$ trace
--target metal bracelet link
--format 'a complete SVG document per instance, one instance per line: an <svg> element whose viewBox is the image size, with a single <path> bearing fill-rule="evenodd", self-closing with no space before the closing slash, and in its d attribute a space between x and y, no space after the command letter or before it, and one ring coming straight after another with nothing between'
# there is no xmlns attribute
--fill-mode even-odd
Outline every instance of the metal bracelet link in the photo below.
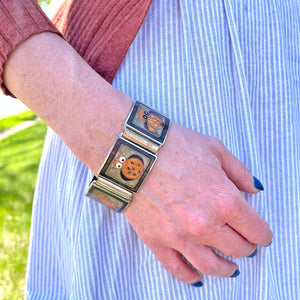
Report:
<svg viewBox="0 0 300 300"><path fill-rule="evenodd" d="M94 177L85 195L91 198L118 212L122 212L127 208L131 201L134 194L139 190L153 166L157 157L156 153L164 143L169 129L170 121L168 118L157 112L137 100L133 106L125 123L123 134L118 138L96 177Z"/></svg>

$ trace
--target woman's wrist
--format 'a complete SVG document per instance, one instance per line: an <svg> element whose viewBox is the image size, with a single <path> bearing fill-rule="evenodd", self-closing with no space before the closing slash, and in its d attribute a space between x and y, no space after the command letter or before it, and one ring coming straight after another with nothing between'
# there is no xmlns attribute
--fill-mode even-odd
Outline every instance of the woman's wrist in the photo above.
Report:
<svg viewBox="0 0 300 300"><path fill-rule="evenodd" d="M130 97L118 91L103 79L89 66L69 44L60 37L51 33L42 33L33 36L19 45L6 63L4 76L5 84L13 94L21 100L43 120L58 133L73 152L81 160L95 173L99 170L101 163L105 158L114 141L122 130L123 126L132 104Z"/></svg>
<svg viewBox="0 0 300 300"><path fill-rule="evenodd" d="M138 101L136 101L132 107L131 111L124 125L124 130L115 143L97 175L91 183L85 195L118 212L123 212L130 204L133 196L138 192L151 170L157 158L157 152L164 143L169 130L170 121L167 117Z"/></svg>

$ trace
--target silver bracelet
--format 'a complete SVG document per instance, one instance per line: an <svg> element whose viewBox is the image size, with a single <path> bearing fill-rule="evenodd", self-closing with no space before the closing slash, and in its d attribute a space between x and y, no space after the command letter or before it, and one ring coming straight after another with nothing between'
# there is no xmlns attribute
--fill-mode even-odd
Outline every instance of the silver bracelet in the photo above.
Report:
<svg viewBox="0 0 300 300"><path fill-rule="evenodd" d="M169 129L170 121L167 117L152 109L137 100L133 106L125 123L124 127L124 131L118 138L96 177L94 177L85 195L99 202L111 209L118 212L123 212L129 205L134 194L138 192L153 166L156 160L158 150L164 143Z"/></svg>

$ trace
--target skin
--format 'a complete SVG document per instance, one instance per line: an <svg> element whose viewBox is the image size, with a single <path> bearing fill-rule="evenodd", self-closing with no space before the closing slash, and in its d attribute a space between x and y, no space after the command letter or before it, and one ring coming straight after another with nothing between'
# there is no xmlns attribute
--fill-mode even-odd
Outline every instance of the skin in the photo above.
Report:
<svg viewBox="0 0 300 300"><path fill-rule="evenodd" d="M186 263L182 255L203 274L225 277L231 276L238 267L233 261L229 261L215 254L211 247L215 248L232 258L247 256L253 253L257 245L264 246L272 241L272 233L268 225L243 198L241 191L248 193L260 192L254 187L252 175L244 165L226 149L220 140L197 133L172 122L166 143L159 152L157 162L140 191L124 214L139 236L152 251L168 271L182 281L192 283L203 280L202 276ZM5 65L4 81L9 90L20 99L61 136L64 141L78 158L83 162L96 174L115 140L121 132L132 103L130 97L118 91L97 74L77 53L70 45L57 35L50 33L42 33L33 36L18 46Z"/></svg>

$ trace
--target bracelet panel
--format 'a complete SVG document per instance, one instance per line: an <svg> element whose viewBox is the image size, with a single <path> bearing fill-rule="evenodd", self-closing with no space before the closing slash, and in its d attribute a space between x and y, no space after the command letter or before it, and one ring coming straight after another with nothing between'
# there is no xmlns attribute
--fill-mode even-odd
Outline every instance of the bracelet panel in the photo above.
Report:
<svg viewBox="0 0 300 300"><path fill-rule="evenodd" d="M127 199L119 194L119 195L113 192L112 190L106 189L104 185L98 184L97 180L93 180L95 181L92 181L86 193L86 196L93 200L97 201L109 208L117 212L123 212L127 207L130 203L131 199L131 197Z"/></svg>
<svg viewBox="0 0 300 300"><path fill-rule="evenodd" d="M134 131L135 131L151 140L157 144L162 145L165 141L169 126L170 121L167 117L152 109L140 102L136 101L128 118L124 126L127 127Z"/></svg>
<svg viewBox="0 0 300 300"><path fill-rule="evenodd" d="M99 176L120 186L133 193L137 192L146 178L152 167L156 159L156 155L155 155L132 143L126 140L121 137L119 137L101 169L99 173Z"/></svg>

